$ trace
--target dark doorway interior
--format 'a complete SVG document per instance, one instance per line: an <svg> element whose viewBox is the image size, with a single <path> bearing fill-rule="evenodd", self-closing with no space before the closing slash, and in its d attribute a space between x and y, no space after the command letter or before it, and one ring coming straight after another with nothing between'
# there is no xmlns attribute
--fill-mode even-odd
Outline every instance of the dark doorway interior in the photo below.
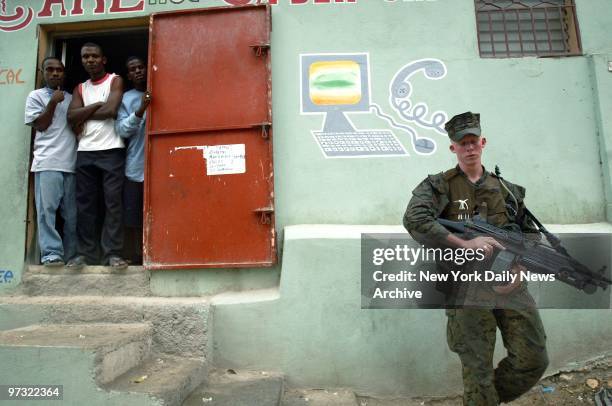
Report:
<svg viewBox="0 0 612 406"><path fill-rule="evenodd" d="M67 90L72 91L77 84L85 81L89 78L82 66L80 56L80 50L83 44L87 42L93 42L99 44L102 48L107 59L106 71L112 73L120 74L125 79L129 89L126 73L125 62L129 56L139 56L147 60L148 52L148 28L135 30L85 34L77 37L73 36L65 38L56 38L54 41L54 56L61 58L65 54L65 62L67 79L65 85Z"/></svg>

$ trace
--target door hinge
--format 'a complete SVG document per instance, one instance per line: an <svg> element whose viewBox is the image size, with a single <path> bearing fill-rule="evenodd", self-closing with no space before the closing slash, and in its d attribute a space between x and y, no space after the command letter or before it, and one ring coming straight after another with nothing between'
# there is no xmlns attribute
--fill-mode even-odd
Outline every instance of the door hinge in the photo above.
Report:
<svg viewBox="0 0 612 406"><path fill-rule="evenodd" d="M261 129L261 134L262 138L267 139L269 139L269 133L272 126L272 123L268 122L264 122L259 124L254 125L254 127L260 127Z"/></svg>
<svg viewBox="0 0 612 406"><path fill-rule="evenodd" d="M250 45L250 46L254 52L257 57L261 57L267 54L270 48L270 44L269 43L265 43L263 44L258 44Z"/></svg>
<svg viewBox="0 0 612 406"><path fill-rule="evenodd" d="M259 215L260 215L260 223L264 225L268 225L272 223L271 222L272 216L274 212L274 208L272 207L264 207L253 210L255 211L253 212Z"/></svg>

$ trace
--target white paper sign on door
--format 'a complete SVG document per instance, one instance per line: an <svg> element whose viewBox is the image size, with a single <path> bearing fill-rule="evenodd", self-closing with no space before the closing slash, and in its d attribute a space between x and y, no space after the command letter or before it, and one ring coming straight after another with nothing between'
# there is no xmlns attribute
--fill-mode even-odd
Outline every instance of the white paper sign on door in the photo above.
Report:
<svg viewBox="0 0 612 406"><path fill-rule="evenodd" d="M207 172L208 176L216 175L237 174L246 173L246 165L245 144L232 144L226 145L207 146L203 153L206 160Z"/></svg>

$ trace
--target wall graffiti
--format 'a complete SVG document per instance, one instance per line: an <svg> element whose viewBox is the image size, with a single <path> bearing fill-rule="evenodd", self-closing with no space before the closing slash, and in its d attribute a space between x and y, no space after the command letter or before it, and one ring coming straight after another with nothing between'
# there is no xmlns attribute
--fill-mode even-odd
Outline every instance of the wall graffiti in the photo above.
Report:
<svg viewBox="0 0 612 406"><path fill-rule="evenodd" d="M0 284L8 284L13 282L14 276L13 272L9 270L6 270L0 269Z"/></svg>
<svg viewBox="0 0 612 406"><path fill-rule="evenodd" d="M407 134L413 151L419 155L430 155L436 152L437 144L434 139L419 134L416 127L446 135L443 125L447 120L448 116L444 111L437 110L430 114L430 107L424 102L413 103L411 77L420 72L429 80L439 80L445 78L447 70L443 62L437 59L423 59L410 62L398 70L389 84L389 104L396 117L385 112L383 108L371 99L369 56L366 52L354 54L300 54L301 94L301 114L323 114L325 117L322 129L311 131L312 135L326 158L354 158L408 156L408 152L393 130L397 130L401 134ZM356 129L348 115L372 113L387 123L390 129Z"/></svg>
<svg viewBox="0 0 612 406"><path fill-rule="evenodd" d="M22 72L22 69L6 69L0 68L0 85L5 85L24 84L26 81L21 80L20 76Z"/></svg>

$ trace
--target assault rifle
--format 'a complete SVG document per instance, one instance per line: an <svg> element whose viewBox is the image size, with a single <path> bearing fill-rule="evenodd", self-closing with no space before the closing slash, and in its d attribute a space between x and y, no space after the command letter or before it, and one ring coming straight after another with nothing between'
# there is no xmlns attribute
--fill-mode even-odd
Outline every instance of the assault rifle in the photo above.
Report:
<svg viewBox="0 0 612 406"><path fill-rule="evenodd" d="M559 239L548 231L536 220L534 222L549 241L551 246L527 238L523 233L499 228L477 217L462 221L453 221L442 219L437 219L438 223L450 231L465 234L469 239L481 236L492 237L504 246L507 250L501 250L496 254L491 270L497 273L508 272L515 263L525 266L529 271L544 274L554 274L557 279L589 294L594 294L599 286L604 290L612 283L610 279L605 276L606 266L595 273L569 255L566 249L562 247Z"/></svg>

